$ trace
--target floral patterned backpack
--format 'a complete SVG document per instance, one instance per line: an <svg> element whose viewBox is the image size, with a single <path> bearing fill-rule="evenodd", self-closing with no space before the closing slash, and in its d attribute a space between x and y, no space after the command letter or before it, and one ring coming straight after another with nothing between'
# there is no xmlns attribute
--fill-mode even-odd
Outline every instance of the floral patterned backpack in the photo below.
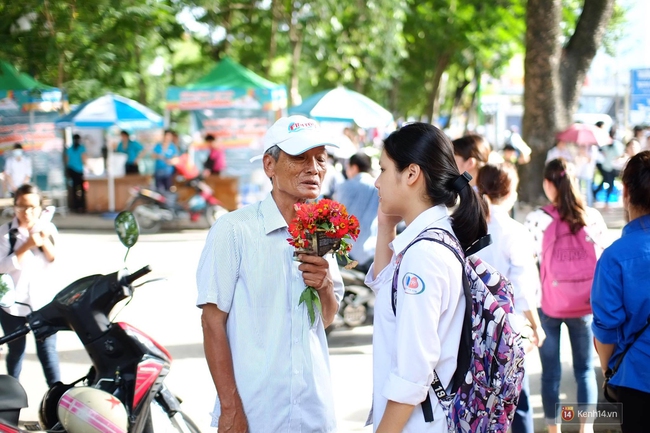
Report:
<svg viewBox="0 0 650 433"><path fill-rule="evenodd" d="M514 313L513 304L513 289L511 283L489 265L475 256L467 257L456 237L445 230L436 228L426 230L419 234L398 257L392 284L392 308L396 315L397 289L399 268L404 252L412 245L423 240L436 242L450 249L464 266L463 282L466 304L465 316L458 356L457 368L450 385L452 393L448 395L435 370L432 387L447 416L448 431L469 432L504 432L508 430L515 413L524 374L524 352L520 335L513 327L511 317ZM433 422L433 408L428 394L422 405L425 422Z"/></svg>

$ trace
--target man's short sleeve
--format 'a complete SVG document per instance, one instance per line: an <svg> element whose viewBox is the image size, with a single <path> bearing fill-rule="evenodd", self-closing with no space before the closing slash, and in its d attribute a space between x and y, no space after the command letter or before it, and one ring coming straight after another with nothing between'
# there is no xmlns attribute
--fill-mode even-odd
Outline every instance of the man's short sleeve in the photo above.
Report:
<svg viewBox="0 0 650 433"><path fill-rule="evenodd" d="M208 303L216 304L223 312L229 312L231 307L235 288L239 274L240 261L241 257L235 227L225 218L221 218L214 224L209 233L199 261L197 272L197 285L198 293L197 306L201 307Z"/></svg>

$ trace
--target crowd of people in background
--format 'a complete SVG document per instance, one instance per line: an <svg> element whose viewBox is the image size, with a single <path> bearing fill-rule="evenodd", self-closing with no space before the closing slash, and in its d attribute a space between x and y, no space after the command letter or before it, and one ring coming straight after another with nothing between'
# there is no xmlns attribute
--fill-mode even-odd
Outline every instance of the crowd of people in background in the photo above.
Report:
<svg viewBox="0 0 650 433"><path fill-rule="evenodd" d="M242 269L234 269L235 259L223 261L209 242L234 246L227 254L254 254L234 243L241 224L253 224L257 231L262 227L280 227L295 214L295 200L333 198L358 217L361 233L349 255L367 275L366 284L377 292L374 335L374 429L398 426L403 431L446 431L441 421L424 426L419 404L429 391L412 385L430 379L432 361L444 381L450 382L456 365L455 352L441 353L457 345L462 320L460 267L455 257L442 247L420 244L407 255L400 253L427 228L445 229L465 248L488 233L493 243L476 254L494 267L512 282L516 317L526 344L527 360L537 348L542 366L541 387L543 414L549 433L561 431L558 423L562 366L560 360L561 328L568 328L579 409L598 403L598 393L594 362L596 351L609 384L620 389L618 400L635 408L636 414L627 411L622 425L624 433L645 427L642 411L650 402L650 378L644 367L650 358L650 337L644 332L650 320L650 297L644 292L650 245L650 136L646 127L636 126L630 139L623 143L612 126L607 143L582 145L559 140L546 156L542 185L548 203L527 213L521 222L513 218L520 182L516 167L531 162L531 151L514 127L500 150L494 150L486 138L474 132L452 140L432 125L417 123L404 125L378 143L351 127L343 130L350 156L344 159L334 153L339 146L303 132L304 141L281 140L265 143L264 169L274 188L268 199L241 210L246 223L231 217L218 223L219 229L211 231L197 273L209 363L215 368L250 356L243 341L275 322L284 333L273 334L279 348L290 330L268 309L251 324L248 306L237 291L266 287L267 278L283 268L285 255L275 256L261 275L253 255ZM3 176L6 188L14 199L16 214L11 224L0 227L0 249L5 248L0 271L12 274L28 298L30 287L39 285L36 276L22 271L23 261L45 271L54 259L54 225L33 230L42 199L38 190L30 184L33 167L18 143L6 161ZM343 289L339 274L329 275L326 259L303 258L294 271L317 289L323 300L323 324L331 323ZM153 176L157 189L169 192L182 150L177 132L168 129L149 154L155 161ZM85 212L84 172L88 152L77 133L63 155L73 211ZM408 298L410 287L389 296L399 266L424 287L424 279L444 282L442 298ZM525 375L512 427L513 433L534 432L530 394L530 377ZM610 247L605 222L597 207L605 211L615 202L624 208L630 220L621 238ZM114 151L126 154L125 173L138 175L146 150L124 130ZM217 138L209 134L204 137L209 153L199 172L202 176L219 175L226 169L225 153ZM49 384L59 379L55 340L37 342L37 351ZM228 345L225 324L230 311L240 311L242 324L231 337L239 340L225 360L221 351ZM332 422L331 390L325 385L325 395L310 396L324 410L304 422ZM6 362L10 375L19 376L24 352L24 340L10 345ZM264 239L270 252L285 243L272 231L248 232L243 242L253 245ZM0 310L1 325L6 333L24 322L21 306ZM315 340L305 342L312 357L327 364L326 338L319 334ZM580 263L574 263L554 250L560 242L573 242L572 248L581 248ZM272 419L285 410L270 413L253 385L239 389ZM233 415L242 426L247 422L240 400L234 399ZM214 377L218 391L235 389L234 379ZM262 351L271 368L283 372L284 352L272 360ZM593 432L593 418L580 418L580 433ZM314 390L326 382L326 368L312 378ZM286 297L267 293L264 302L282 305ZM567 268L582 278L567 279L558 269ZM320 190L293 181L303 176ZM410 310L408 315L397 313L396 305ZM436 420L441 420L442 410L435 405ZM446 208L455 208L450 218ZM437 318L432 328L429 316ZM237 277L246 274L245 283ZM290 283L302 287L303 281Z"/></svg>

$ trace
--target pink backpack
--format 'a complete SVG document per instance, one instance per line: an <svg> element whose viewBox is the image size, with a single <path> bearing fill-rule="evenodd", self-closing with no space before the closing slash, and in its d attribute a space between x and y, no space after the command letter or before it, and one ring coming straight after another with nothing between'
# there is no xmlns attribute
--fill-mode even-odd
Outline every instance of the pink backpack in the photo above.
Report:
<svg viewBox="0 0 650 433"><path fill-rule="evenodd" d="M553 218L552 222L544 232L542 246L542 260L540 266L540 272L542 291L542 310L546 315L556 318L576 318L591 314L590 296L594 274L598 257L596 251L597 246L583 226L576 234L571 233L569 224L561 219L557 209L552 205L547 205L541 209Z"/></svg>

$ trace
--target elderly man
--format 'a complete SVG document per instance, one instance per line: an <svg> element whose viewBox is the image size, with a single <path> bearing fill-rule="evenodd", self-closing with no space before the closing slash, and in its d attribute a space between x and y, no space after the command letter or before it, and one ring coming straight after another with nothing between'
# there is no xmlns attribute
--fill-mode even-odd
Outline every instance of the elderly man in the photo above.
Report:
<svg viewBox="0 0 650 433"><path fill-rule="evenodd" d="M336 430L326 337L324 330L333 320L343 293L343 284L334 258L301 255L298 262L293 260L293 247L288 244L288 225L295 215L294 204L318 197L324 176L327 157L325 146L334 144L326 138L315 122L302 116L280 118L264 135L263 169L272 182L272 191L266 199L221 217L210 230L197 270L198 305L202 310L205 355L218 393L212 422L220 431L237 432L330 432ZM306 284L317 289L322 305L322 315L311 327L305 304L299 304L300 295Z"/></svg>

